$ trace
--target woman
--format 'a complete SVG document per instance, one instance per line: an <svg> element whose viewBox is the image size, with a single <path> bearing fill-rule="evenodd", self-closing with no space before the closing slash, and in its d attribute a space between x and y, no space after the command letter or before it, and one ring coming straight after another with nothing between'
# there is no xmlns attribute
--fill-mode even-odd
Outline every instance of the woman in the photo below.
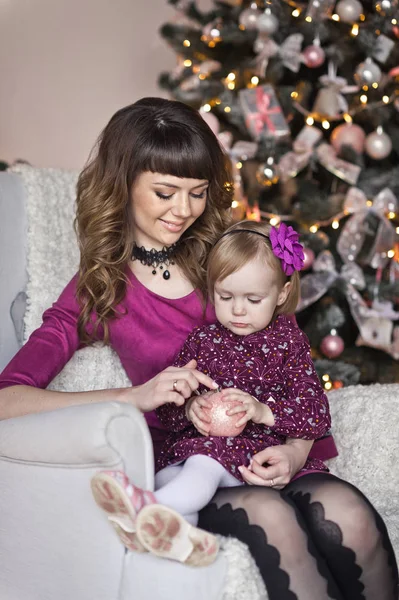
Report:
<svg viewBox="0 0 399 600"><path fill-rule="evenodd" d="M145 412L157 455L165 434L152 409L166 402L182 403L201 384L213 388L213 380L197 371L193 362L180 369L168 367L192 327L213 322L214 312L206 300L205 267L208 252L228 224L232 189L229 165L214 135L196 111L180 103L149 97L117 112L101 134L97 151L82 172L78 182L76 223L81 253L80 270L65 289L56 303L44 313L43 323L6 368L0 378L0 419L72 405L114 400L132 403ZM271 598L292 599L359 598L393 600L397 583L397 568L385 526L365 497L351 485L326 474L308 474L278 491L303 467L310 449L310 442L289 439L286 445L267 449L257 455L253 473L245 473L245 480L258 486L222 489L202 513L200 525L212 531L232 535L247 543L260 569ZM133 384L132 388L69 394L44 389L79 347L100 338L113 346ZM189 406L188 417L196 418Z"/></svg>

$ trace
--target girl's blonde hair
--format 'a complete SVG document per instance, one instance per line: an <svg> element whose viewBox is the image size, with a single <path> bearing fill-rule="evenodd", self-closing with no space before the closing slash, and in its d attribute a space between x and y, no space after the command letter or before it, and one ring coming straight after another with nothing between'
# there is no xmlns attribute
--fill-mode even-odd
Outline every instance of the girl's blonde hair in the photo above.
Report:
<svg viewBox="0 0 399 600"><path fill-rule="evenodd" d="M223 236L215 245L209 255L207 277L208 291L210 298L214 302L214 289L216 282L221 281L233 273L239 270L249 262L258 258L264 261L278 276L281 289L288 281L290 285L286 301L281 305L276 307L274 317L280 314L293 314L298 304L300 293L300 283L299 272L295 271L291 276L287 276L282 268L280 259L274 255L269 237L271 226L264 222L257 222L244 220L229 227ZM228 233L239 229L246 229L228 236ZM264 235L253 235L252 231L258 232Z"/></svg>
<svg viewBox="0 0 399 600"><path fill-rule="evenodd" d="M216 137L197 111L183 103L159 98L145 98L118 111L111 119L99 138L93 154L79 177L77 188L77 210L75 223L80 249L80 265L77 284L77 295L81 308L78 324L79 337L82 342L89 342L101 332L104 343L109 341L108 321L118 315L118 307L125 297L127 282L127 266L131 258L134 241L132 233L131 194L133 183L140 174L148 171L188 178L209 180L205 211L182 236L175 261L192 284L202 295L204 302L207 294L206 283L206 267L209 251L231 221L230 215L233 187L230 161L221 148Z"/></svg>

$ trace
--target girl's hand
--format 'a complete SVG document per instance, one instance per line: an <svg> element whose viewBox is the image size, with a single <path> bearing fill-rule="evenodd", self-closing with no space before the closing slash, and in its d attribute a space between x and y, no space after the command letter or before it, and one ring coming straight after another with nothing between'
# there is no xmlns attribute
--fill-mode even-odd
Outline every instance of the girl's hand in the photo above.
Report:
<svg viewBox="0 0 399 600"><path fill-rule="evenodd" d="M264 424L270 426L274 426L274 418L272 412L268 406L263 404L247 393L235 388L227 388L222 391L223 401L233 401L241 403L225 413L229 416L231 416L238 413L245 412L245 415L236 423L236 427L239 427L251 420L255 423L260 424Z"/></svg>
<svg viewBox="0 0 399 600"><path fill-rule="evenodd" d="M142 385L128 389L129 396L127 397L127 401L133 404L143 412L149 412L166 403L174 403L179 406L183 405L186 399L191 398L201 383L211 389L216 389L218 386L210 377L196 370L196 360L191 360L183 367L169 367Z"/></svg>
<svg viewBox="0 0 399 600"><path fill-rule="evenodd" d="M195 396L188 401L186 405L186 416L200 433L205 436L209 435L211 420L209 413L209 410L211 406L211 401L210 399L214 392L208 392L199 396Z"/></svg>
<svg viewBox="0 0 399 600"><path fill-rule="evenodd" d="M283 445L274 446L267 448L256 454L252 458L249 467L241 466L239 470L245 482L252 485L257 485L281 489L290 482L293 477L304 465L313 442L302 440L294 440L300 444L294 443L287 443Z"/></svg>

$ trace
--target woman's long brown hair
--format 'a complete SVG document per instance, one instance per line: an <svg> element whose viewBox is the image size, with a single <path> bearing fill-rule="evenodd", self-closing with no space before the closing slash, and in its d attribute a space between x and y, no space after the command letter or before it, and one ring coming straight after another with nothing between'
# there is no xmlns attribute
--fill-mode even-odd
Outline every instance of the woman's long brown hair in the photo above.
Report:
<svg viewBox="0 0 399 600"><path fill-rule="evenodd" d="M132 185L139 174L148 171L188 178L209 180L209 186L205 211L182 236L176 262L192 285L206 299L206 264L209 251L229 223L233 188L229 159L222 150L215 136L198 112L183 103L157 98L146 98L120 110L111 119L100 136L93 153L78 179L77 192L77 210L75 224L80 250L80 265L77 283L77 295L81 308L78 324L79 340L87 343L97 338L109 343L109 321L124 312L122 303L126 293L127 279L127 266L131 256L134 242L130 207Z"/></svg>

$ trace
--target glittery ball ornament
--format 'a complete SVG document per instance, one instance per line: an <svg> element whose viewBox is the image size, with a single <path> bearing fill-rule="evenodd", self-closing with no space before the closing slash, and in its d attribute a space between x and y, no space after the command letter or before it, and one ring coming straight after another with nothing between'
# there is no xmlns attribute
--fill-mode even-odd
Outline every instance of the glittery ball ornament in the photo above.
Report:
<svg viewBox="0 0 399 600"><path fill-rule="evenodd" d="M349 123L345 123L336 127L333 131L330 138L331 144L337 153L341 152L343 146L349 146L355 150L359 154L363 153L366 135L362 128L355 124Z"/></svg>
<svg viewBox="0 0 399 600"><path fill-rule="evenodd" d="M378 12L383 16L391 16L397 11L398 7L398 0L378 0L375 4L375 8L377 12Z"/></svg>
<svg viewBox="0 0 399 600"><path fill-rule="evenodd" d="M353 23L358 20L363 10L362 4L357 0L340 0L336 6L335 11L339 16L341 21L345 23Z"/></svg>
<svg viewBox="0 0 399 600"><path fill-rule="evenodd" d="M239 22L241 26L248 30L253 30L257 29L257 21L261 14L257 7L256 2L252 2L249 8L243 10L239 16Z"/></svg>
<svg viewBox="0 0 399 600"><path fill-rule="evenodd" d="M211 425L209 435L231 437L239 435L245 427L246 423L240 427L236 427L236 423L244 416L244 411L229 417L226 412L242 403L235 401L223 401L222 392L216 392L209 398L212 404L211 407L207 413L211 419Z"/></svg>
<svg viewBox="0 0 399 600"><path fill-rule="evenodd" d="M371 85L374 83L379 83L382 75L381 70L378 65L374 62L372 58L367 57L365 61L359 64L354 75L355 81L360 85Z"/></svg>
<svg viewBox="0 0 399 600"><path fill-rule="evenodd" d="M274 161L273 157L269 157L265 163L260 164L256 172L256 178L259 184L263 187L269 187L275 184L279 181L279 176L280 176L278 168Z"/></svg>
<svg viewBox="0 0 399 600"><path fill-rule="evenodd" d="M366 137L365 146L366 153L374 160L381 160L387 157L391 153L392 147L392 143L390 137L383 131L381 127L378 127L376 131L371 133Z"/></svg>
<svg viewBox="0 0 399 600"><path fill-rule="evenodd" d="M321 352L328 358L333 359L338 357L343 351L345 347L344 340L340 336L336 335L327 335L322 341L320 347Z"/></svg>
<svg viewBox="0 0 399 600"><path fill-rule="evenodd" d="M316 68L320 66L324 63L325 59L325 53L323 49L317 43L312 45L308 46L304 49L302 53L303 61L308 68Z"/></svg>
<svg viewBox="0 0 399 600"><path fill-rule="evenodd" d="M256 22L256 27L260 33L267 35L273 35L277 31L279 23L275 15L272 14L270 8L266 8L265 12L259 16Z"/></svg>
<svg viewBox="0 0 399 600"><path fill-rule="evenodd" d="M315 255L312 249L307 247L304 247L303 251L304 257L304 261L302 270L306 270L310 269L314 261L315 257Z"/></svg>

